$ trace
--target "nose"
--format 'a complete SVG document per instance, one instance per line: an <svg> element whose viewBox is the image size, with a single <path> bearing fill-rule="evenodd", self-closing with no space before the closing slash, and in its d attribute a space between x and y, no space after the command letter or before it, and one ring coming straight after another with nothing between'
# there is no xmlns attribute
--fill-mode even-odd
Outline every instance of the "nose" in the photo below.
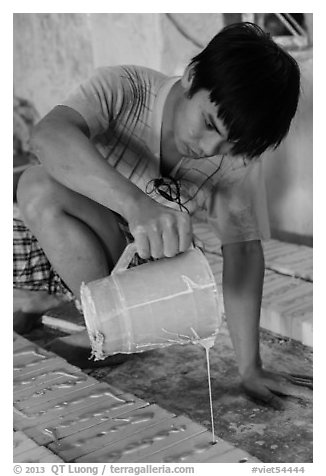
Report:
<svg viewBox="0 0 326 476"><path fill-rule="evenodd" d="M221 137L207 137L203 138L200 144L200 147L203 152L203 155L207 157L216 155L227 154L231 151L233 144L232 144L223 138Z"/></svg>

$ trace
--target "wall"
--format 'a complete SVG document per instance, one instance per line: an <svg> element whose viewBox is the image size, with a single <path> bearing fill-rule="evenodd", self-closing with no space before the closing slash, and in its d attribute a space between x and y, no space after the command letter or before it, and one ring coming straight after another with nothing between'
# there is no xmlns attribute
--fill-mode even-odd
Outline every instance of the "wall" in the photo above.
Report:
<svg viewBox="0 0 326 476"><path fill-rule="evenodd" d="M159 22L160 18L158 14L152 13L139 14L131 13L114 13L112 14L87 14L89 22L91 34L91 40L93 51L93 58L95 67L106 65L129 64L133 64L145 66L160 70L161 60L161 34Z"/></svg>
<svg viewBox="0 0 326 476"><path fill-rule="evenodd" d="M168 75L181 75L192 57L199 53L206 45L223 27L223 15L211 13L185 13L179 14L175 13L170 16L167 14L160 15L160 20L162 35L162 47L161 70Z"/></svg>
<svg viewBox="0 0 326 476"><path fill-rule="evenodd" d="M185 39L165 14L149 13L115 13L73 14L42 13L32 14L16 13L14 17L14 89L16 95L30 100L34 104L40 115L44 115L74 87L90 75L95 67L106 65L125 64L137 64L160 70L169 75L182 74L185 66L192 57L200 51L200 47ZM223 26L222 14L173 14L181 28L201 45L205 45Z"/></svg>
<svg viewBox="0 0 326 476"><path fill-rule="evenodd" d="M301 69L302 77L302 90L297 113L288 136L278 149L273 152L266 153L264 157L264 166L270 222L273 236L288 241L311 245L313 233L313 74L312 76L313 66L312 50L305 53L295 55Z"/></svg>
<svg viewBox="0 0 326 476"><path fill-rule="evenodd" d="M86 14L59 14L55 13L45 14L32 14L16 13L14 17L13 29L14 33L13 47L14 51L14 91L15 95L31 101L40 115L44 115L67 94L70 89L90 74L93 68L93 53L90 38L90 32L88 20Z"/></svg>

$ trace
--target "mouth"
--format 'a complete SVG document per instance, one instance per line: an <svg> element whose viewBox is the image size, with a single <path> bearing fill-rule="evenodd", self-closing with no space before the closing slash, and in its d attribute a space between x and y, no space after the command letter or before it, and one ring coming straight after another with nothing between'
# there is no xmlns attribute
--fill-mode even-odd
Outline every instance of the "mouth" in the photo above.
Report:
<svg viewBox="0 0 326 476"><path fill-rule="evenodd" d="M193 150L187 146L186 145L186 149L187 157L192 158L201 158L202 156L203 155L198 152Z"/></svg>

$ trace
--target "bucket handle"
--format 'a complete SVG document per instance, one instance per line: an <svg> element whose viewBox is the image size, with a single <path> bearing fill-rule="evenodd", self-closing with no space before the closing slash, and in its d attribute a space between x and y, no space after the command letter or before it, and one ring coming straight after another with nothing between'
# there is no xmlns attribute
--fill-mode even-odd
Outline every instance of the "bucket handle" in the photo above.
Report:
<svg viewBox="0 0 326 476"><path fill-rule="evenodd" d="M117 262L111 274L115 274L119 272L125 271L133 258L137 251L137 248L135 242L131 242L133 243L128 244ZM195 249L195 247L193 243L192 242L188 250Z"/></svg>
<svg viewBox="0 0 326 476"><path fill-rule="evenodd" d="M126 270L127 268L137 251L137 248L135 242L131 242L133 243L128 244L117 262L111 274L115 274L122 271Z"/></svg>

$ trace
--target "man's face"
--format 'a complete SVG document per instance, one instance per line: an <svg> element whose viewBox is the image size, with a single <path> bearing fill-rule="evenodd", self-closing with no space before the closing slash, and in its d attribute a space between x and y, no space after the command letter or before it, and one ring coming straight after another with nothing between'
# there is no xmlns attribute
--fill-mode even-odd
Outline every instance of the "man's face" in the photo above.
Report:
<svg viewBox="0 0 326 476"><path fill-rule="evenodd" d="M218 107L210 101L208 90L201 89L190 98L185 95L179 100L175 111L173 128L175 144L178 151L182 156L193 158L199 158L230 153L232 148L233 144L227 141L228 132L222 121L217 117Z"/></svg>

